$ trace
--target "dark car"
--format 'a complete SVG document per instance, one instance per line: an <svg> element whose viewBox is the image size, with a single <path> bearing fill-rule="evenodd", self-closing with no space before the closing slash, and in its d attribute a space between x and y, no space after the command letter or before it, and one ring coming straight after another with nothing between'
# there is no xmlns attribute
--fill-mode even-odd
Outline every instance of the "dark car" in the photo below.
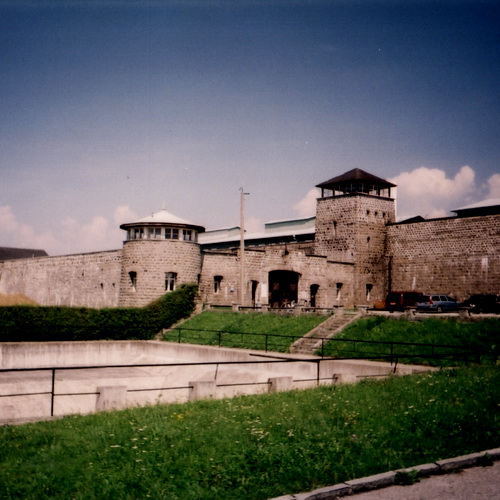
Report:
<svg viewBox="0 0 500 500"><path fill-rule="evenodd" d="M469 310L474 313L491 313L500 314L500 296L493 294L475 294L465 301L464 300L463 306Z"/></svg>
<svg viewBox="0 0 500 500"><path fill-rule="evenodd" d="M423 295L419 292L411 291L413 292L391 292L387 295L385 305L386 309L392 312L397 310L402 311L416 306L417 302L421 301Z"/></svg>
<svg viewBox="0 0 500 500"><path fill-rule="evenodd" d="M446 295L436 294L430 295L422 295L419 301L416 305L416 309L420 311L438 312L442 312L459 311L460 305L456 300L451 297Z"/></svg>

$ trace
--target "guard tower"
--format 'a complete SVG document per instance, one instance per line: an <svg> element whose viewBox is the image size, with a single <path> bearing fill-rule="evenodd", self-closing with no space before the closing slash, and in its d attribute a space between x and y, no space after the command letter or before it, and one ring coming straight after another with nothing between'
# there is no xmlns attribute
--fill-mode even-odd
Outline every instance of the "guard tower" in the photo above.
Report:
<svg viewBox="0 0 500 500"><path fill-rule="evenodd" d="M119 227L127 231L127 238L123 246L122 266L121 273L119 303L119 307L142 307L166 293L174 290L179 285L185 283L198 283L201 267L201 252L198 240L198 234L205 231L204 227L193 224L177 217L162 209L162 210L130 223L123 224Z"/></svg>
<svg viewBox="0 0 500 500"><path fill-rule="evenodd" d="M386 225L395 221L395 201L392 195L394 184L359 169L354 169L315 186L321 189L321 196L317 201L315 247L315 254L326 256L329 260L352 265L352 300L355 305L371 305L385 297L387 290Z"/></svg>

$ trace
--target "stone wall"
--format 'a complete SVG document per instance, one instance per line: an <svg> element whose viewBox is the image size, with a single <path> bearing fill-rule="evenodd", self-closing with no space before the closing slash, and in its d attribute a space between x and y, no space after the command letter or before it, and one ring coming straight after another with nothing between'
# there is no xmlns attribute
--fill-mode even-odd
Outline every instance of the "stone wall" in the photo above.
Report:
<svg viewBox="0 0 500 500"><path fill-rule="evenodd" d="M100 308L105 307L116 307L118 303L122 255L121 250L74 255L13 260L0 262L0 292L8 294L23 294L41 305L59 305Z"/></svg>
<svg viewBox="0 0 500 500"><path fill-rule="evenodd" d="M308 304L310 297L311 285L319 285L316 300L316 307L328 307L350 305L353 299L352 276L353 268L352 264L342 264L329 261L326 257L306 254L299 246L288 245L275 245L261 248L247 249L245 253L245 298L244 305L249 306L253 305L252 298L252 285L255 289L255 304L268 305L269 287L269 272L274 271L291 271L299 274L299 278L297 294L299 304ZM200 294L203 301L214 305L230 305L238 302L240 281L240 262L238 252L205 252L203 258L203 271L200 283ZM214 276L222 276L220 288L217 292L214 284Z"/></svg>
<svg viewBox="0 0 500 500"><path fill-rule="evenodd" d="M439 219L416 223L404 224L396 224L388 226L388 271L392 290L403 291L413 290L431 293L443 293L451 295L460 301L475 293L500 293L500 214L491 216Z"/></svg>
<svg viewBox="0 0 500 500"><path fill-rule="evenodd" d="M279 244L247 248L245 254L244 306L267 304L269 297L269 273L273 271L288 271L299 274L297 296L299 304L307 304L311 295L311 286L317 285L316 307L371 305L384 297L388 290L446 293L462 300L475 293L500 293L500 215L438 219L414 223L388 224L394 217L392 200L368 196L344 196L318 200L315 252L312 256L310 244L297 243ZM199 283L201 299L209 304L229 305L239 302L240 268L238 250L202 251L197 243L181 241L132 240L125 243L123 250L64 256L0 261L0 293L23 294L42 305L65 305L79 307L143 306L165 293L165 273L177 272L177 283ZM137 279L134 291L129 272L135 272ZM220 287L215 287L214 276L221 276ZM369 296L366 285L371 285Z"/></svg>

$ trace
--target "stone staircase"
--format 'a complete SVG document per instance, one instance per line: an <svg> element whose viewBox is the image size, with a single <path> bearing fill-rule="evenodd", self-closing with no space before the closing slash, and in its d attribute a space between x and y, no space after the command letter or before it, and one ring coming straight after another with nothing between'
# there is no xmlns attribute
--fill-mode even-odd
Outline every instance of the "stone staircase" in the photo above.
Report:
<svg viewBox="0 0 500 500"><path fill-rule="evenodd" d="M335 313L335 314L292 344L290 348L290 352L293 353L312 355L322 346L323 339L330 339L345 328L349 324L360 317L362 314L357 311L350 312L346 311L342 311L341 313Z"/></svg>

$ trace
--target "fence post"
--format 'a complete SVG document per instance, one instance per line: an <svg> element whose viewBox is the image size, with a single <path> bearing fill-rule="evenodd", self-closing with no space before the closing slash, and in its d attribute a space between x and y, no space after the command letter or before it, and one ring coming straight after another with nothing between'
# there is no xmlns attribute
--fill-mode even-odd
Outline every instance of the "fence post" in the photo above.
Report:
<svg viewBox="0 0 500 500"><path fill-rule="evenodd" d="M179 328L178 331L179 332L178 339L178 343L181 343L181 328Z"/></svg>
<svg viewBox="0 0 500 500"><path fill-rule="evenodd" d="M220 349L221 345L221 332L222 331L218 330L218 346Z"/></svg>
<svg viewBox="0 0 500 500"><path fill-rule="evenodd" d="M52 378L51 397L51 417L55 416L54 415L54 410L55 382L55 368L52 368Z"/></svg>
<svg viewBox="0 0 500 500"><path fill-rule="evenodd" d="M268 334L265 334L265 352L269 351L268 350Z"/></svg>

